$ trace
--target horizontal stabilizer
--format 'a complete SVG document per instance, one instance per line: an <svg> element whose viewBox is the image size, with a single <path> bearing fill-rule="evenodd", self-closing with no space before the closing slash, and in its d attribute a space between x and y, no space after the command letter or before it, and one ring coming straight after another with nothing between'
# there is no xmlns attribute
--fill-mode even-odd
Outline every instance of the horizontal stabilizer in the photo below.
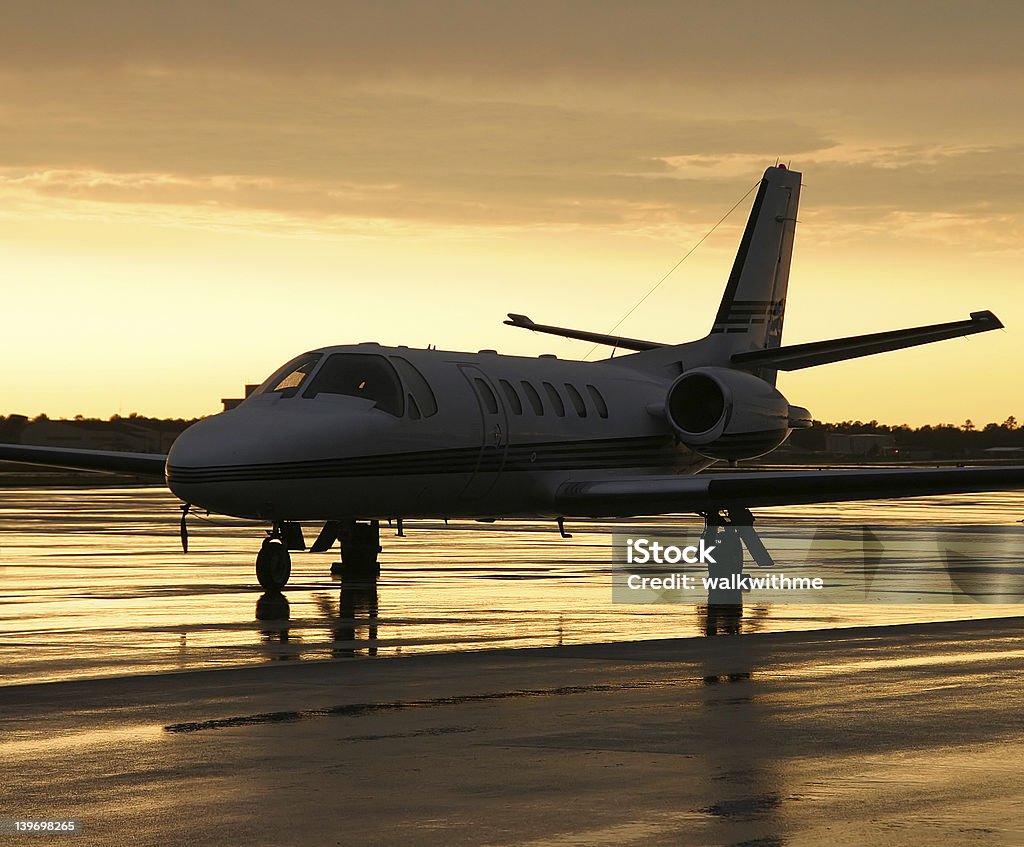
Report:
<svg viewBox="0 0 1024 847"><path fill-rule="evenodd" d="M731 356L731 365L745 369L754 367L790 371L911 347L1002 328L1004 324L990 311L972 312L969 320L965 320L817 342L738 353Z"/></svg>
<svg viewBox="0 0 1024 847"><path fill-rule="evenodd" d="M619 348L637 351L644 351L669 346L660 343L605 334L546 325L536 324L531 319L524 315L509 313L505 325L527 329L536 332L585 341Z"/></svg>
<svg viewBox="0 0 1024 847"><path fill-rule="evenodd" d="M968 468L927 468L719 473L688 475L657 475L630 478L566 481L555 492L553 506L561 516L613 517L708 511L786 505L855 501L985 491L1024 489L1024 465Z"/></svg>
<svg viewBox="0 0 1024 847"><path fill-rule="evenodd" d="M163 479L166 455L145 453L48 447L13 444L0 444L0 460L28 464L84 470L157 476Z"/></svg>

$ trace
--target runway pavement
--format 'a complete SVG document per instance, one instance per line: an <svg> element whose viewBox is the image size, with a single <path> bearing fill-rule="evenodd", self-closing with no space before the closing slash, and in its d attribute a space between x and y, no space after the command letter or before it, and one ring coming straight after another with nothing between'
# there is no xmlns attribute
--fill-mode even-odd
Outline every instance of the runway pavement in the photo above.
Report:
<svg viewBox="0 0 1024 847"><path fill-rule="evenodd" d="M3 689L0 716L0 818L77 818L83 834L38 838L77 844L360 845L365 844L624 845L1019 844L1024 842L1024 720L1021 716L1024 617L993 620L445 654L380 659L292 663L14 686ZM38 843L9 835L3 843Z"/></svg>

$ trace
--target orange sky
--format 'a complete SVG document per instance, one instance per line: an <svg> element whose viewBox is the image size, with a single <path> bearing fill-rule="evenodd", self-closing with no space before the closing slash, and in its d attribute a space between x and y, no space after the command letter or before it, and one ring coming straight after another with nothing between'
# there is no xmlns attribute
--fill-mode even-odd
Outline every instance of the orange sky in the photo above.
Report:
<svg viewBox="0 0 1024 847"><path fill-rule="evenodd" d="M820 418L920 423L1024 417L1019 365L1024 343L1024 295L1018 282L1024 231L1024 68L1018 41L1024 15L1018 3L932 3L923 17L915 4L787 3L784 13L763 4L609 3L330 3L136 2L7 3L0 38L0 244L5 298L0 411L37 415L205 415L301 349L360 340L583 357L590 347L501 326L508 310L543 321L606 330L780 157L805 174L786 324L787 343L963 318L972 310L993 309L1007 330L781 376L780 389ZM619 331L660 341L689 340L707 332L747 213L745 203Z"/></svg>

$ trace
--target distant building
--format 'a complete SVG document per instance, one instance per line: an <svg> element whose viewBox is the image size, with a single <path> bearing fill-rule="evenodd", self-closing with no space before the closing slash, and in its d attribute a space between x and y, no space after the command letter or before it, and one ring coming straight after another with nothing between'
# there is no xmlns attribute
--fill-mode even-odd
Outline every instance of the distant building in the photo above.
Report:
<svg viewBox="0 0 1024 847"><path fill-rule="evenodd" d="M159 434L140 426L123 421L38 420L29 423L21 430L21 443L29 445L138 452L161 452Z"/></svg>
<svg viewBox="0 0 1024 847"><path fill-rule="evenodd" d="M1024 447L1000 446L987 448L981 451L982 455L987 458L1011 458L1024 457Z"/></svg>
<svg viewBox="0 0 1024 847"><path fill-rule="evenodd" d="M890 456L896 453L895 441L892 435L887 433L873 434L851 434L829 433L826 437L826 451L835 455L856 456Z"/></svg>
<svg viewBox="0 0 1024 847"><path fill-rule="evenodd" d="M222 398L221 401L223 405L223 411L229 411L235 408L242 403L244 399L249 397L259 386L256 384L246 384L244 387L244 398Z"/></svg>

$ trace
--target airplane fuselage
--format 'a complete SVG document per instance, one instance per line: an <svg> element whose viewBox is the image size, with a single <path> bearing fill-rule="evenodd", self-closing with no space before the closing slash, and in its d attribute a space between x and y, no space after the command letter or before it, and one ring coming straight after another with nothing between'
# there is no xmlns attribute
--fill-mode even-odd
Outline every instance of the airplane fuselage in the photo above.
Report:
<svg viewBox="0 0 1024 847"><path fill-rule="evenodd" d="M609 360L594 362L388 347L366 344L314 350L318 360L296 390L259 392L234 409L199 422L178 438L167 461L167 484L183 501L224 514L281 521L307 521L355 518L551 516L552 493L568 476L694 472L712 463L681 444L661 411L671 377L662 379ZM310 392L334 355L349 369L365 363L367 372L378 376L376 398L359 396L358 375L336 389L352 393Z"/></svg>

